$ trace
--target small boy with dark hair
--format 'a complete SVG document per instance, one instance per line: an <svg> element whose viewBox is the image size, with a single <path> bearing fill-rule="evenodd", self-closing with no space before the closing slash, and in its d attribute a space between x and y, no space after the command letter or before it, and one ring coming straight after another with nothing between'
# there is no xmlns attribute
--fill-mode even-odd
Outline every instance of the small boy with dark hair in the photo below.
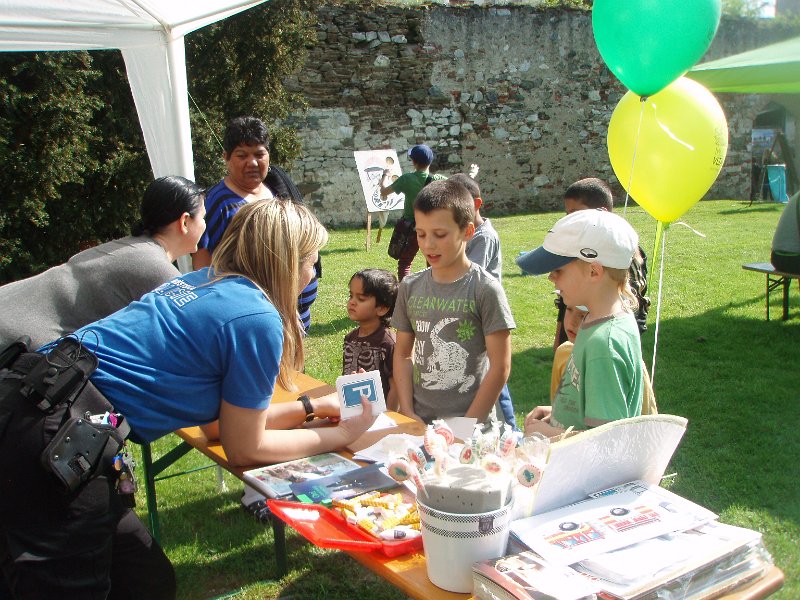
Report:
<svg viewBox="0 0 800 600"><path fill-rule="evenodd" d="M515 325L503 288L493 276L467 258L465 246L475 231L474 199L463 185L451 180L435 181L424 187L415 200L414 207L418 245L430 265L428 269L408 276L401 282L392 322L397 330L394 363L394 371L401 413L427 423L435 419L456 416L474 417L483 422L494 407L510 371L511 354L510 331Z"/></svg>
<svg viewBox="0 0 800 600"><path fill-rule="evenodd" d="M609 212L613 212L613 195L609 186L600 179L592 177L579 180L570 185L564 193L564 205L567 216L579 210L598 209ZM647 270L646 255L643 249L639 246L629 269L629 283L639 303L634 315L641 335L647 329L646 320L650 305L650 300L647 296ZM554 301L558 311L556 332L554 342L554 350L568 340L563 325L565 306L560 296Z"/></svg>
<svg viewBox="0 0 800 600"><path fill-rule="evenodd" d="M502 255L499 236L488 218L484 218L480 212L483 201L480 188L474 177L463 173L459 173L450 177L450 181L456 181L464 186L472 194L475 210L475 232L466 245L466 255L470 261L482 267L499 281L501 281ZM516 419L508 385L506 384L502 388L498 403L504 420L516 430ZM472 165L472 172L477 172L477 165Z"/></svg>
<svg viewBox="0 0 800 600"><path fill-rule="evenodd" d="M347 305L348 316L360 325L344 337L342 374L357 372L361 369L365 371L377 370L380 372L387 409L397 411L398 404L393 375L393 358L395 343L395 334L389 325L397 297L398 285L396 277L391 273L382 269L365 269L354 274L351 278L349 284L350 293Z"/></svg>
<svg viewBox="0 0 800 600"><path fill-rule="evenodd" d="M480 212L483 202L480 188L477 182L467 174L459 173L450 177L450 181L456 181L464 186L472 194L475 210L475 231L471 239L467 242L466 251L467 257L473 262L483 267L499 281L501 281L502 255L499 236L488 218L484 218Z"/></svg>

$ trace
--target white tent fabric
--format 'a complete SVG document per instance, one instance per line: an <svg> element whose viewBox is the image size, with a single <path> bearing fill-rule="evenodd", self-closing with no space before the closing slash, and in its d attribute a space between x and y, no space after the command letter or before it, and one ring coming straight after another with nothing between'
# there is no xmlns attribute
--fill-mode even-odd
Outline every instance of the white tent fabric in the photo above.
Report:
<svg viewBox="0 0 800 600"><path fill-rule="evenodd" d="M257 5L266 0L34 0L0 0L0 51L26 51L104 49L121 49L154 176L181 175L194 180L194 173L190 131L184 44L184 36L192 31Z"/></svg>

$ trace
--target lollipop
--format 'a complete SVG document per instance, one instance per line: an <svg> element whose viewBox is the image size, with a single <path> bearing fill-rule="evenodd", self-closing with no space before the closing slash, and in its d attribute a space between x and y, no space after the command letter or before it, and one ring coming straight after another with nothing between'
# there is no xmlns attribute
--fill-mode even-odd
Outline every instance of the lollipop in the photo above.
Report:
<svg viewBox="0 0 800 600"><path fill-rule="evenodd" d="M433 431L443 436L447 445L449 446L453 444L455 440L455 436L454 433L448 424L443 420L438 420L433 422Z"/></svg>
<svg viewBox="0 0 800 600"><path fill-rule="evenodd" d="M484 435L483 435L481 443L479 447L481 456L484 456L491 453L496 453L500 437L500 423L495 420L492 424L491 430Z"/></svg>
<svg viewBox="0 0 800 600"><path fill-rule="evenodd" d="M449 456L446 451L437 451L434 457L434 472L436 476L440 476L444 475L448 468Z"/></svg>
<svg viewBox="0 0 800 600"><path fill-rule="evenodd" d="M399 482L405 481L411 477L412 471L412 466L407 459L401 457L389 464L387 471L391 478Z"/></svg>
<svg viewBox="0 0 800 600"><path fill-rule="evenodd" d="M525 463L517 469L517 479L522 486L531 487L537 484L541 480L542 471L538 467L531 463Z"/></svg>
<svg viewBox="0 0 800 600"><path fill-rule="evenodd" d="M506 466L505 462L498 456L490 453L485 455L481 460L481 465L489 474L498 474L504 471Z"/></svg>
<svg viewBox="0 0 800 600"><path fill-rule="evenodd" d="M423 480L420 474L416 469L412 469L411 474L411 479L417 489L417 494L418 496L421 490L427 497L427 491Z"/></svg>
<svg viewBox="0 0 800 600"><path fill-rule="evenodd" d="M444 436L433 429L433 427L429 426L424 435L424 446L429 455L433 456L440 448L445 451L448 445Z"/></svg>
<svg viewBox="0 0 800 600"><path fill-rule="evenodd" d="M424 454L420 448L416 447L408 447L407 454L409 459L420 471L424 471L427 465L427 461Z"/></svg>
<svg viewBox="0 0 800 600"><path fill-rule="evenodd" d="M459 461L463 464L470 464L474 463L477 457L476 450L476 442L474 438L471 438L467 440L462 449L459 456Z"/></svg>
<svg viewBox="0 0 800 600"><path fill-rule="evenodd" d="M516 435L510 427L506 423L503 433L500 438L498 445L498 454L502 457L508 457L513 451L516 446Z"/></svg>

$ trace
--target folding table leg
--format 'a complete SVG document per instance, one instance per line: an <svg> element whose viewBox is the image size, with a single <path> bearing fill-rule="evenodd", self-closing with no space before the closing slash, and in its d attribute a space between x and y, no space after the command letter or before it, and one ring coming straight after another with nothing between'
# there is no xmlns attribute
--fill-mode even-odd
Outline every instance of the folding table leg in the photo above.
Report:
<svg viewBox="0 0 800 600"><path fill-rule="evenodd" d="M155 473L153 468L152 459L151 447L149 443L145 443L141 445L143 461L147 509L149 526L151 534L156 541L160 544L160 532L155 485Z"/></svg>
<svg viewBox="0 0 800 600"><path fill-rule="evenodd" d="M769 321L770 319L769 304L770 306L770 297L769 297L771 289L772 289L770 283L770 277L768 273L766 276L766 320Z"/></svg>
<svg viewBox="0 0 800 600"><path fill-rule="evenodd" d="M790 285L791 279L787 277L782 277L783 289L783 321L788 320L789 316L789 297Z"/></svg>
<svg viewBox="0 0 800 600"><path fill-rule="evenodd" d="M273 534L273 540L275 552L275 558L278 578L284 577L288 572L288 561L286 543L285 523L280 519L272 515L271 522Z"/></svg>

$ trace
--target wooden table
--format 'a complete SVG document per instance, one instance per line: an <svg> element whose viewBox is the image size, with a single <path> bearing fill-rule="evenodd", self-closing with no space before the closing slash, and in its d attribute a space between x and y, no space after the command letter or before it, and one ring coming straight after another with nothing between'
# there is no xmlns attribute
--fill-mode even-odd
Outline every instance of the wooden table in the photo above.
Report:
<svg viewBox="0 0 800 600"><path fill-rule="evenodd" d="M800 274L794 274L776 270L772 264L768 262L750 263L741 266L745 270L766 274L766 320L770 321L770 293L774 290L780 287L783 291L782 300L782 306L783 310L782 315L783 320L789 319L789 292L792 279L797 279L800 286Z"/></svg>
<svg viewBox="0 0 800 600"><path fill-rule="evenodd" d="M398 588L411 598L422 600L466 600L473 597L469 594L452 593L439 588L430 582L427 576L425 556L422 552L391 558L386 557L377 552L358 552L350 551L346 553L380 577ZM176 432L186 446L198 450L217 464L242 480L242 472L258 466L234 467L230 465L218 440L209 441L199 427L189 427ZM763 578L745 587L721 597L725 600L755 600L767 597L783 586L784 576L780 569L772 567ZM294 401L299 393L305 393L312 397L324 395L335 389L331 386L305 375L300 375L296 381L300 389L296 392L276 391L273 402ZM421 434L421 426L407 417L396 413L388 413L398 424L398 428L369 432L352 447L365 447L387 434L399 430ZM276 559L279 576L283 576L288 570L285 541L285 526L278 518L272 518ZM343 456L351 458L352 452L342 451Z"/></svg>

